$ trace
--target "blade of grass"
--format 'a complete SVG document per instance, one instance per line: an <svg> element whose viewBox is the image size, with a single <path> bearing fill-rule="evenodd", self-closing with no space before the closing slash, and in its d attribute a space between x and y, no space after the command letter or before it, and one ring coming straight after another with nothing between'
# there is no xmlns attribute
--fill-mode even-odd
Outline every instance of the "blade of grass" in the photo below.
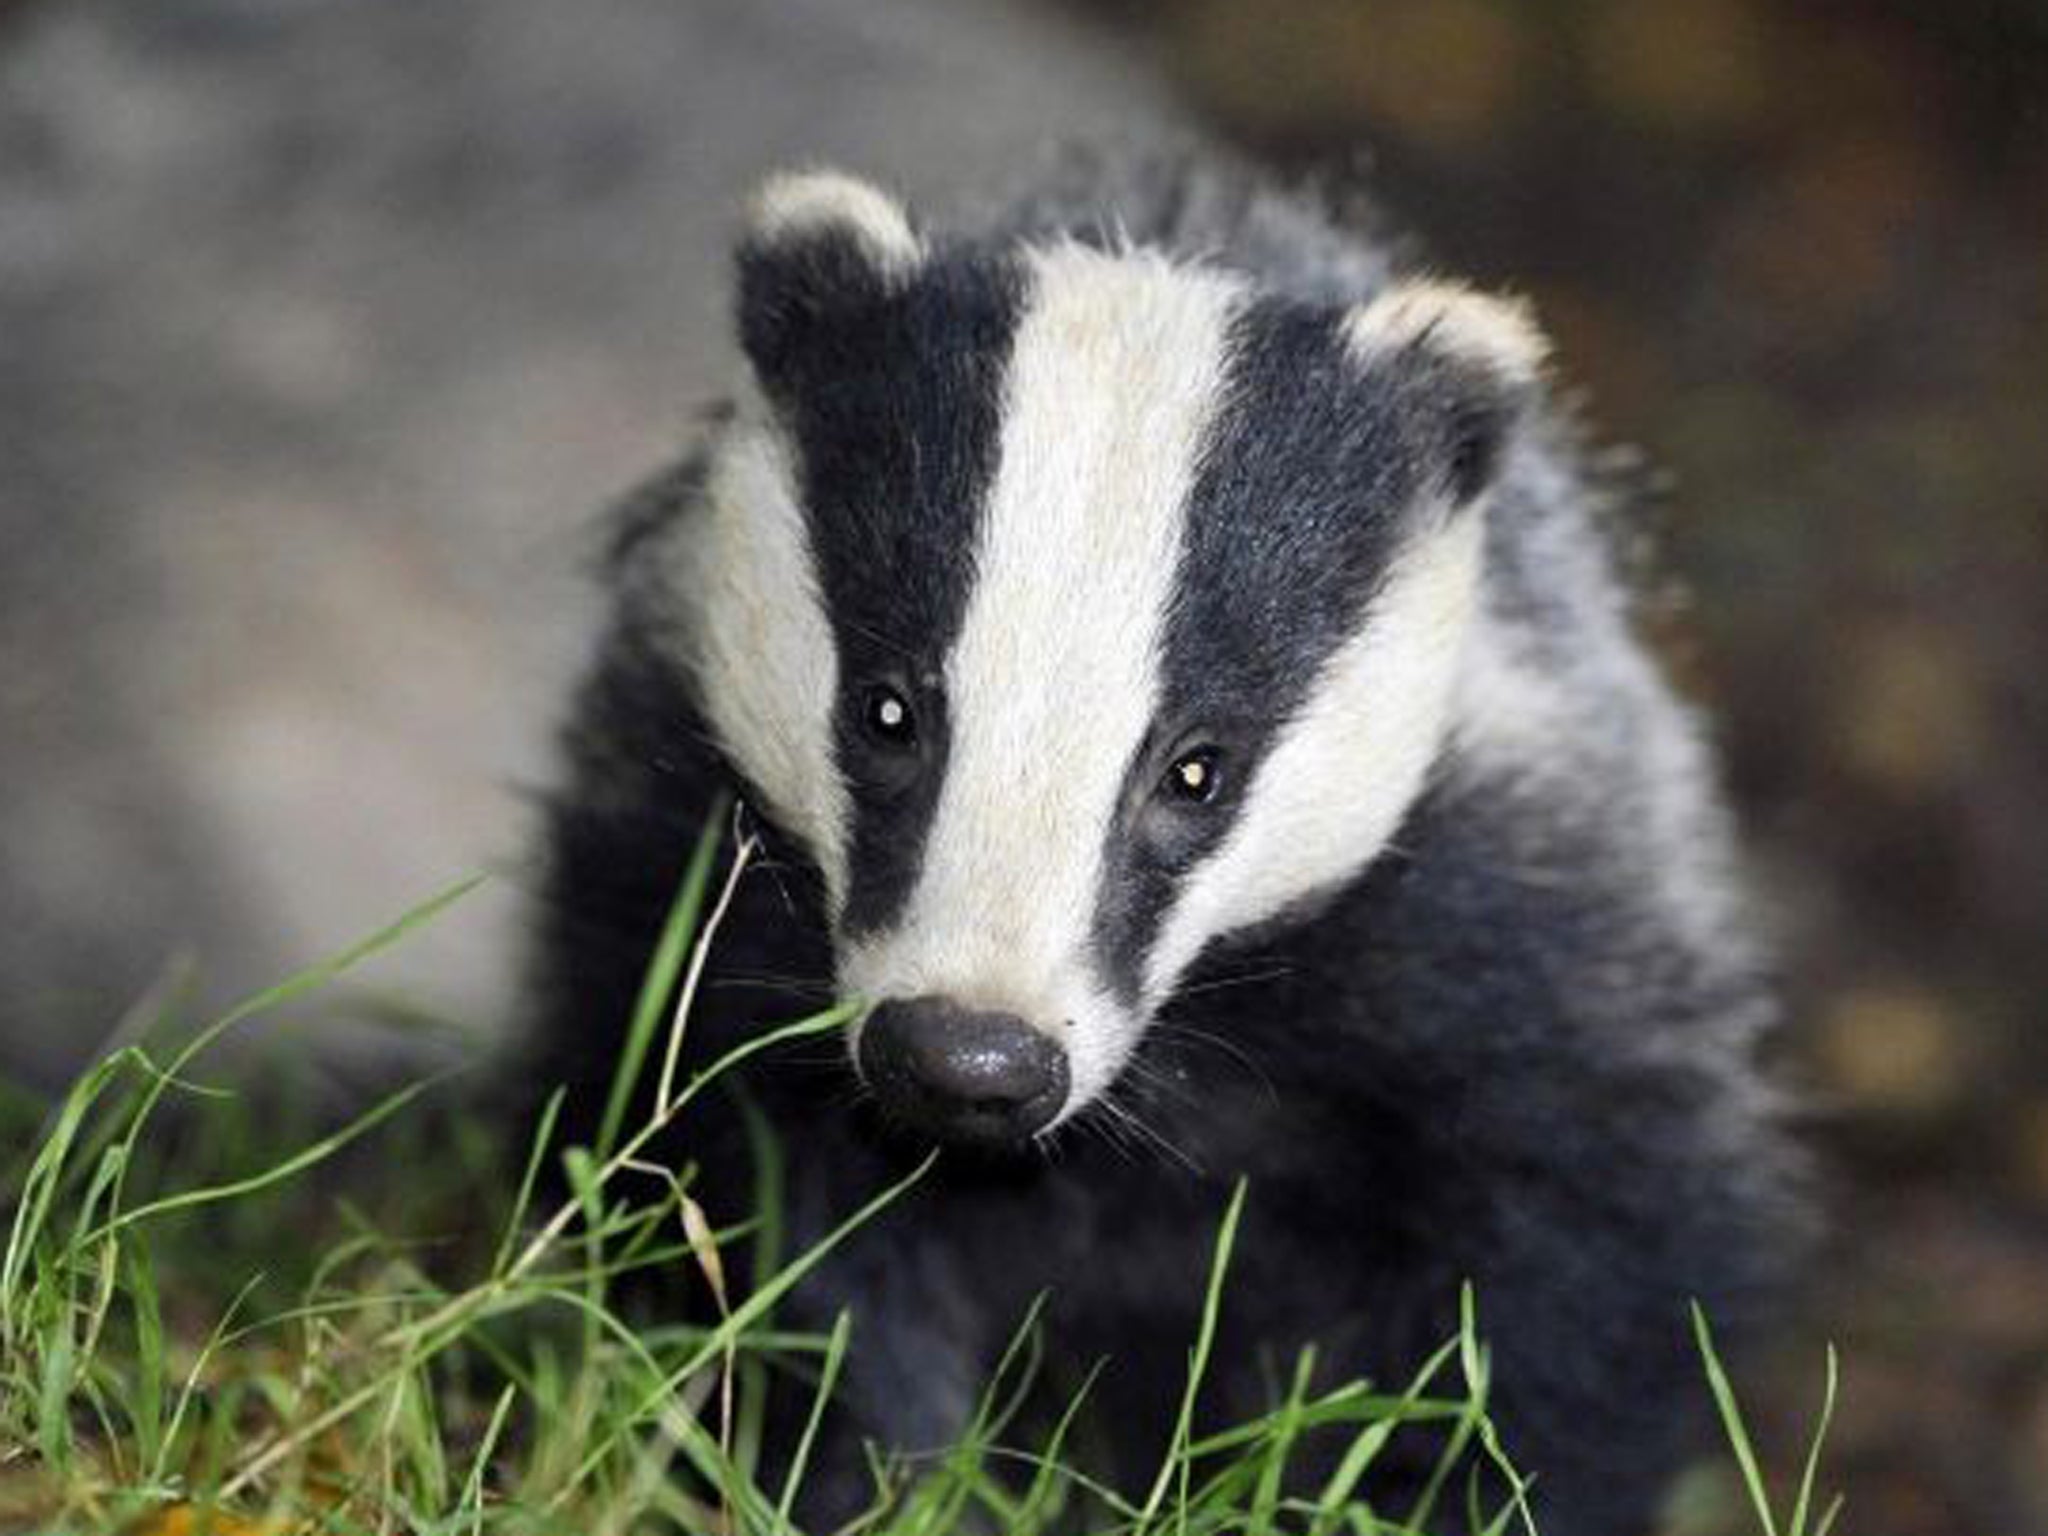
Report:
<svg viewBox="0 0 2048 1536"><path fill-rule="evenodd" d="M1319 1534L1333 1528L1328 1522L1341 1517L1344 1506L1351 1502L1357 1486L1401 1423L1406 1422L1408 1411L1420 1402L1430 1383L1458 1351L1458 1341L1454 1339L1443 1345L1424 1362L1385 1418L1368 1425L1352 1442L1322 1491L1318 1504L1323 1513L1313 1530Z"/></svg>
<svg viewBox="0 0 2048 1536"><path fill-rule="evenodd" d="M53 1125L37 1149L21 1182L21 1196L15 1207L6 1254L0 1262L0 1348L11 1349L17 1344L16 1328L23 1286L36 1244L49 1223L67 1165L93 1107L117 1081L134 1052L131 1048L92 1066L60 1104Z"/></svg>
<svg viewBox="0 0 2048 1536"><path fill-rule="evenodd" d="M1139 1525L1151 1524L1174 1482L1175 1472L1179 1471L1184 1495L1187 1464L1185 1451L1191 1438L1194 1409L1213 1343L1220 1310L1222 1288L1247 1191L1246 1180L1238 1180L1218 1233L1197 1339L1192 1350L1188 1374L1169 1447L1140 1514Z"/></svg>
<svg viewBox="0 0 2048 1536"><path fill-rule="evenodd" d="M480 886L488 878L480 874L460 880L427 898L372 934L239 1003L197 1033L176 1052L161 1073L156 1073L143 1093L125 1132L123 1144L132 1148L164 1094L192 1061L237 1025L261 1013L322 988L360 964L412 934ZM120 1190L117 1186L114 1208L120 1209Z"/></svg>
<svg viewBox="0 0 2048 1536"><path fill-rule="evenodd" d="M501 1273L511 1261L513 1248L523 1227L566 1095L566 1088L558 1087L548 1096L532 1136L528 1156L490 1268L492 1274Z"/></svg>
<svg viewBox="0 0 2048 1536"><path fill-rule="evenodd" d="M1460 1285L1459 1326L1455 1341L1468 1395L1447 1442L1421 1492L1407 1513L1406 1524L1416 1529L1425 1528L1443 1488L1457 1468L1485 1417L1490 1365L1488 1353L1478 1339L1473 1288L1469 1280Z"/></svg>
<svg viewBox="0 0 2048 1536"><path fill-rule="evenodd" d="M837 1315L822 1364L819 1383L791 1460L776 1507L774 1530L782 1536L794 1531L790 1517L796 1495L809 1464L811 1454L845 1359L851 1336L851 1314L843 1308Z"/></svg>
<svg viewBox="0 0 2048 1536"><path fill-rule="evenodd" d="M651 1394L632 1412L611 1426L598 1440L548 1507L558 1509L566 1494L591 1475L630 1427L646 1421L681 1384L704 1369L724 1348L726 1337L746 1329L855 1231L869 1223L923 1179L939 1156L935 1151L918 1163L906 1176L881 1191L729 1314L681 1366L668 1372L657 1392Z"/></svg>
<svg viewBox="0 0 2048 1536"><path fill-rule="evenodd" d="M41 1375L37 1416L38 1450L43 1462L61 1478L68 1472L72 1442L72 1423L69 1409L75 1364L73 1337L67 1327L55 1331L41 1359Z"/></svg>
<svg viewBox="0 0 2048 1536"><path fill-rule="evenodd" d="M1031 1458L1034 1464L1033 1480L1020 1501L1022 1516L1029 1530L1041 1530L1058 1515L1062 1491L1057 1475L1065 1470L1061 1461L1064 1445L1075 1421L1103 1368L1103 1362L1097 1361L1084 1376L1079 1387L1070 1397L1047 1437L1044 1446ZM1078 1480L1070 1475L1066 1481L1078 1485Z"/></svg>
<svg viewBox="0 0 2048 1536"><path fill-rule="evenodd" d="M1300 1351L1288 1395L1262 1451L1261 1467L1246 1530L1249 1536L1273 1536L1277 1512L1281 1503L1283 1478L1295 1444L1303 1430L1303 1415L1316 1362L1316 1351L1311 1344Z"/></svg>
<svg viewBox="0 0 2048 1536"><path fill-rule="evenodd" d="M1823 1401L1805 1460L1792 1515L1788 1527L1789 1536L1805 1536L1807 1516L1810 1506L1820 1458L1834 1412L1838 1380L1838 1363L1836 1350L1831 1342L1826 1349Z"/></svg>
<svg viewBox="0 0 2048 1536"><path fill-rule="evenodd" d="M1696 1299L1690 1309L1696 1341L1707 1371L1710 1387L1760 1525L1766 1536L1778 1536L1766 1488L1749 1435L1730 1383L1714 1345L1709 1324L1703 1308Z"/></svg>
<svg viewBox="0 0 2048 1536"><path fill-rule="evenodd" d="M263 1281L264 1277L260 1272L249 1277L225 1308L188 1370L165 1430L158 1454L150 1469L150 1481L161 1482L166 1479L171 1448L175 1445L209 1367L224 1342L234 1337L233 1322L250 1296Z"/></svg>
<svg viewBox="0 0 2048 1536"><path fill-rule="evenodd" d="M700 987L712 943L724 926L734 896L759 844L752 837L743 833L738 836L733 858L714 908L694 940L677 1002L672 1014L654 1101L659 1108L671 1103L688 1019ZM715 805L723 807L727 802L721 797Z"/></svg>
<svg viewBox="0 0 2048 1536"><path fill-rule="evenodd" d="M135 1452L140 1466L156 1466L161 1452L165 1385L165 1340L161 1308L151 1256L141 1244L123 1245L127 1297L133 1321L135 1369L126 1400L135 1443Z"/></svg>
<svg viewBox="0 0 2048 1536"><path fill-rule="evenodd" d="M458 1507L468 1514L469 1536L483 1536L484 1525L486 1476L513 1407L518 1398L518 1386L512 1383L501 1390L476 1448Z"/></svg>
<svg viewBox="0 0 2048 1536"><path fill-rule="evenodd" d="M260 1193L322 1163L398 1113L412 1101L453 1074L445 1073L409 1084L392 1093L338 1131L320 1139L266 1169L242 1178L162 1197L113 1216L84 1240L89 1244L166 1214Z"/></svg>
<svg viewBox="0 0 2048 1536"><path fill-rule="evenodd" d="M647 965L608 1094L593 1150L598 1164L605 1162L616 1145L659 1025L675 992L697 925L718 845L723 804L715 803L697 842L660 931L652 957Z"/></svg>
<svg viewBox="0 0 2048 1536"><path fill-rule="evenodd" d="M1471 1384L1477 1400L1474 1429L1484 1455L1510 1487L1510 1497L1488 1533L1504 1529L1518 1514L1528 1536L1537 1536L1533 1513L1527 1501L1532 1480L1524 1477L1501 1445L1497 1428L1487 1408L1490 1377L1489 1355L1479 1342L1475 1288L1469 1279L1461 1286L1459 1345L1469 1382L1476 1370L1479 1378Z"/></svg>

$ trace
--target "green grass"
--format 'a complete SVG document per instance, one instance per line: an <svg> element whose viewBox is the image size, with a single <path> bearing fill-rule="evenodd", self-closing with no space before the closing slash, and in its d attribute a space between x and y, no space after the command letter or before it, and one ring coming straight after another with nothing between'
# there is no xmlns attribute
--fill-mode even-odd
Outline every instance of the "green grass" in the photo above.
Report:
<svg viewBox="0 0 2048 1536"><path fill-rule="evenodd" d="M174 1000L151 1002L53 1109L7 1100L18 1156L0 1178L0 1532L487 1533L787 1532L834 1387L861 1343L857 1317L815 1334L782 1327L777 1307L848 1231L878 1219L931 1165L873 1197L818 1247L781 1253L778 1149L763 1141L755 1190L710 1192L644 1154L719 1075L781 1042L845 1027L844 1006L765 1031L705 1074L684 1078L679 1050L705 952L750 849L742 844L707 915L717 849L707 835L670 912L593 1145L561 1146L552 1104L524 1157L509 1157L477 1119L413 1082L337 1126L291 1111L261 1073L231 1091L199 1080L221 1038L300 1001L431 920L469 887L447 890L364 942L259 995L165 1051L152 1044L176 1026ZM870 1448L873 1501L857 1528L890 1536L982 1530L1400 1535L1435 1517L1487 1534L1535 1529L1486 1411L1488 1359L1469 1292L1458 1331L1407 1384L1316 1389L1315 1353L1306 1350L1270 1413L1222 1432L1198 1432L1197 1407L1246 1188L1224 1208L1179 1416L1145 1487L1121 1490L1091 1478L1069 1449L1084 1398L1045 1403L1037 1316L1025 1317L958 1445L939 1455ZM1819 1434L1787 1517L1776 1518L1702 1317L1700 1346L1766 1536L1825 1536L1838 1503L1809 1527ZM1442 1440L1440 1471L1413 1507L1373 1510L1362 1497L1374 1463L1402 1436ZM705 1322L628 1325L616 1303L622 1280L657 1270L701 1288ZM769 1400L792 1393L808 1428L792 1467L772 1467L761 1443ZM1329 1476L1307 1487L1300 1455L1307 1439L1343 1447ZM745 1236L751 1272L730 1275L728 1255ZM540 1207L536 1191L566 1182L567 1199ZM1481 1498L1477 1466L1505 1496ZM711 1211L749 1213L721 1229Z"/></svg>

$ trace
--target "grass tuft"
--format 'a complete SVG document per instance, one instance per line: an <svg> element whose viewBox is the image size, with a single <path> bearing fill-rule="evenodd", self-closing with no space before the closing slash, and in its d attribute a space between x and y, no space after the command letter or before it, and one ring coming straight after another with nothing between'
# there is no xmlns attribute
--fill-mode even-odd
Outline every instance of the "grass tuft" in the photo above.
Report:
<svg viewBox="0 0 2048 1536"><path fill-rule="evenodd" d="M1838 1384L1838 1359L1832 1343L1826 1348L1823 1396L1790 1511L1782 1521L1777 1517L1752 1440L1726 1371L1714 1343L1710 1324L1703 1308L1695 1301L1690 1308L1695 1338L1704 1363L1713 1397L1760 1530L1767 1536L1827 1536L1843 1508L1843 1495L1833 1495L1810 1526L1809 1517L1814 1511L1813 1496L1824 1443L1834 1415Z"/></svg>
<svg viewBox="0 0 2048 1536"><path fill-rule="evenodd" d="M582 1536L675 1531L794 1536L837 1387L860 1351L859 1318L842 1312L824 1334L783 1327L777 1311L837 1242L887 1213L932 1162L874 1196L819 1245L784 1254L781 1149L755 1116L756 1187L708 1190L648 1154L706 1088L789 1041L843 1030L858 1010L841 1005L757 1034L707 1071L684 1077L684 1035L705 956L755 846L736 837L714 899L722 814L698 845L654 952L591 1145L560 1146L561 1097L550 1099L521 1157L417 1081L337 1125L309 1122L266 1082L206 1087L191 1074L225 1033L300 1002L438 916L476 882L445 890L365 941L264 991L165 1050L181 988L165 986L48 1112L1 1098L25 1149L0 1174L0 1530L135 1536L415 1533L419 1536ZM1241 1425L1205 1427L1200 1398L1248 1188L1238 1185L1223 1212L1180 1409L1157 1471L1141 1495L1094 1478L1073 1453L1094 1376L1061 1405L1042 1402L1040 1314L1024 1317L957 1444L934 1456L870 1447L871 1504L851 1530L881 1536L1084 1530L1120 1535L1405 1536L1422 1528L1535 1532L1526 1490L1486 1414L1489 1362L1468 1289L1457 1334L1393 1391L1361 1381L1319 1386L1316 1352L1305 1349L1272 1410ZM1839 1502L1806 1523L1835 1374L1790 1516L1777 1525L1702 1316L1700 1345L1766 1536L1825 1536ZM1366 1502L1372 1470L1396 1443L1438 1444L1443 1453L1421 1499L1396 1516ZM694 1321L630 1322L617 1303L622 1280L658 1271L701 1290ZM763 1451L769 1401L789 1397L802 1432L786 1466ZM568 1194L554 1209L535 1208L548 1166L562 1167ZM747 1236L753 1268L735 1276L726 1257ZM1443 1514L1462 1478L1461 1516Z"/></svg>

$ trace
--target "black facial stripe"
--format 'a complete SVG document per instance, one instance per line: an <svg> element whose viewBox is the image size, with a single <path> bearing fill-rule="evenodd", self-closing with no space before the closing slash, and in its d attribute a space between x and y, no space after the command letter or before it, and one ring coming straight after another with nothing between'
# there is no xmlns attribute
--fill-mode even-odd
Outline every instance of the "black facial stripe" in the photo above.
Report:
<svg viewBox="0 0 2048 1536"><path fill-rule="evenodd" d="M1361 623L1402 535L1401 520L1430 473L1426 440L1397 388L1381 387L1347 352L1336 312L1278 298L1251 303L1232 326L1226 397L1211 430L1188 502L1163 650L1158 723L1169 734L1200 728L1216 731L1227 777L1221 801L1164 860L1134 855L1132 811L1152 789L1162 744L1149 742L1130 766L1117 838L1125 845L1109 849L1092 935L1102 973L1128 1003L1137 995L1145 962L1180 880L1223 841L1260 763L1292 715L1304 704L1319 670Z"/></svg>
<svg viewBox="0 0 2048 1536"><path fill-rule="evenodd" d="M830 308L775 353L775 377L765 380L796 446L809 536L838 656L841 684L836 750L852 791L848 887L842 925L849 937L875 930L897 917L915 884L946 764L950 732L936 688L943 661L960 629L972 583L977 530L997 461L1004 373L1022 299L1022 277L1009 263L942 254L931 257L907 283L855 288L844 308ZM879 678L901 688L914 709L923 770L908 787L889 794L864 792L857 771L861 700L868 685Z"/></svg>

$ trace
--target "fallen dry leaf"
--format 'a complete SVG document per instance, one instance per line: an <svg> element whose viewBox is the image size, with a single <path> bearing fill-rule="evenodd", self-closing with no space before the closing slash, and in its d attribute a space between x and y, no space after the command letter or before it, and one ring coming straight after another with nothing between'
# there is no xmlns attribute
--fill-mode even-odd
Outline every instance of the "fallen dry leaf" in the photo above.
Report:
<svg viewBox="0 0 2048 1536"><path fill-rule="evenodd" d="M227 1512L208 1510L188 1504L176 1504L150 1513L124 1527L121 1536L284 1536L285 1527L272 1523L251 1521Z"/></svg>

